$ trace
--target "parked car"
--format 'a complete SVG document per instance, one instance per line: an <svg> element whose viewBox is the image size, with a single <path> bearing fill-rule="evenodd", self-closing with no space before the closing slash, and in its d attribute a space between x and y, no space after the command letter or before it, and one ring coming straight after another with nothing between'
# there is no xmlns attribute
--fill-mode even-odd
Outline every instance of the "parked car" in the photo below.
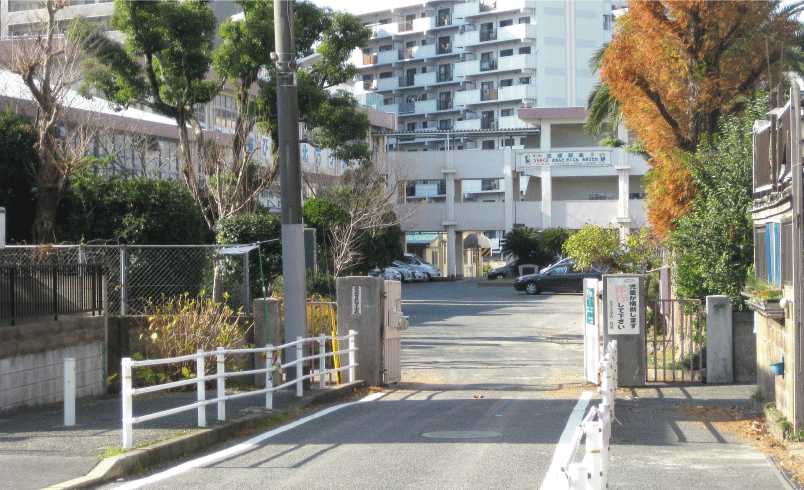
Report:
<svg viewBox="0 0 804 490"><path fill-rule="evenodd" d="M426 276L421 271L413 269L413 268L403 262L397 260L392 262L392 266L398 269L405 269L406 271L410 271L412 278L412 282L422 282L427 280Z"/></svg>
<svg viewBox="0 0 804 490"><path fill-rule="evenodd" d="M392 265L385 268L386 271L389 270L395 271L400 274L402 282L411 282L414 280L413 271L412 269L405 267L399 267Z"/></svg>
<svg viewBox="0 0 804 490"><path fill-rule="evenodd" d="M529 294L538 294L543 291L563 292L561 291L581 292L583 288L583 279L590 278L602 279L603 272L597 269L581 270L575 270L575 264L571 261L566 261L543 269L540 273L521 276L517 278L514 284L515 291L523 291Z"/></svg>
<svg viewBox="0 0 804 490"><path fill-rule="evenodd" d="M493 269L488 274L488 279L491 280L516 277L518 276L518 267L516 267L514 263L506 264L505 266Z"/></svg>
<svg viewBox="0 0 804 490"><path fill-rule="evenodd" d="M381 277L386 280L392 280L402 282L403 278L401 273L395 269L391 268L391 269L385 268L387 269L381 270L378 266L376 268L368 272L368 275L372 277Z"/></svg>
<svg viewBox="0 0 804 490"><path fill-rule="evenodd" d="M413 269L421 272L426 276L426 281L430 281L434 277L440 277L441 273L439 268L425 261L414 254L407 253L403 255L402 261Z"/></svg>

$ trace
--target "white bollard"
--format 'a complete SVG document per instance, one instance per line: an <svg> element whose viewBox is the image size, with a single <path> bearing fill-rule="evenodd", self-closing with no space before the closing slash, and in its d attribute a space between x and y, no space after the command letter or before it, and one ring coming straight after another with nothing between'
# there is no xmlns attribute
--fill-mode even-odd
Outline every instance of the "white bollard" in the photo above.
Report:
<svg viewBox="0 0 804 490"><path fill-rule="evenodd" d="M217 403L218 421L226 421L226 415L225 400L222 399L225 397L225 378L219 377L217 380L217 397L220 401ZM219 353L216 357L217 365L217 374L221 375L225 374L225 356ZM218 352L225 350L222 346L217 348Z"/></svg>
<svg viewBox="0 0 804 490"><path fill-rule="evenodd" d="M297 337L296 339L298 343L296 347L296 381L297 379L296 388L296 394L299 398L303 397L303 363L301 360L303 357L303 346L301 343L303 337Z"/></svg>
<svg viewBox="0 0 804 490"><path fill-rule="evenodd" d="M355 381L356 350L356 342L355 335L357 332L353 330L349 330L349 356L348 356L350 368L349 369L349 382L351 383Z"/></svg>
<svg viewBox="0 0 804 490"><path fill-rule="evenodd" d="M75 426L76 376L76 363L74 358L65 358L64 363L64 425L70 427Z"/></svg>
<svg viewBox="0 0 804 490"><path fill-rule="evenodd" d="M123 358L121 369L121 382L122 386L121 391L122 395L122 444L125 449L133 449L132 424L132 379L131 358Z"/></svg>
<svg viewBox="0 0 804 490"><path fill-rule="evenodd" d="M198 349L197 353L199 356L196 361L197 367L197 371L196 375L198 380L197 385L197 401L200 402L205 401L205 380L203 379L205 376L205 369L204 364L203 349ZM206 405L200 405L197 410L197 417L198 427L206 427Z"/></svg>

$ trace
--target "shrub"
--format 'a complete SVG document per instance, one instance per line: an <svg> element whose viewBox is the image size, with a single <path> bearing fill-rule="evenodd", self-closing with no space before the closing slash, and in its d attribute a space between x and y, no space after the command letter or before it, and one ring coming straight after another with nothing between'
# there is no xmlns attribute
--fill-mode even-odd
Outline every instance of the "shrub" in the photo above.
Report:
<svg viewBox="0 0 804 490"><path fill-rule="evenodd" d="M143 352L140 356L146 359L160 359L190 355L201 349L208 351L214 350L218 347L231 348L239 348L243 346L245 332L238 327L236 313L227 305L214 302L202 292L196 298L186 294L173 298L162 297L161 301L146 300L145 309L149 324L147 333L142 334L140 338L143 342ZM196 362L192 360L179 363L156 366L138 371L136 377L148 384L171 381L195 376ZM205 372L214 372L216 368L216 358L210 357L205 360ZM234 358L226 359L226 371L239 369L240 361Z"/></svg>

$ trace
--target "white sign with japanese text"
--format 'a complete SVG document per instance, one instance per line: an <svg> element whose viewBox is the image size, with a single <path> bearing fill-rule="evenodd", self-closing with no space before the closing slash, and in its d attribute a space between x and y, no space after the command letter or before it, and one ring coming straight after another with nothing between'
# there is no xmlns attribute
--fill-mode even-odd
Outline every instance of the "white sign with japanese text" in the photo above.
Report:
<svg viewBox="0 0 804 490"><path fill-rule="evenodd" d="M611 151L602 150L592 151L573 151L560 150L547 152L523 153L519 155L519 166L584 166L588 165L605 166L609 166L612 164Z"/></svg>
<svg viewBox="0 0 804 490"><path fill-rule="evenodd" d="M635 277L606 277L605 299L607 307L607 315L606 322L608 335L636 335L640 334L641 319L640 314L640 296L639 279Z"/></svg>
<svg viewBox="0 0 804 490"><path fill-rule="evenodd" d="M362 314L362 286L353 286L352 291L352 315L358 315Z"/></svg>

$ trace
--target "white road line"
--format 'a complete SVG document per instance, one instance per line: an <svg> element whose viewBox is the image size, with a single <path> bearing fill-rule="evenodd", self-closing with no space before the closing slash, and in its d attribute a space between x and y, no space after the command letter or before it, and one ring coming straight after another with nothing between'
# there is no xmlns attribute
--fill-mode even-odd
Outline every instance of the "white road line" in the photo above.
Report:
<svg viewBox="0 0 804 490"><path fill-rule="evenodd" d="M570 454L571 448L570 444L576 429L582 422L594 392L588 390L582 394L569 417L567 423L558 443L554 457L540 490L551 490L555 488L556 482L556 478L560 470L561 464L569 459L572 455Z"/></svg>
<svg viewBox="0 0 804 490"><path fill-rule="evenodd" d="M180 465L142 479L130 482L115 488L123 490L137 489L147 485L171 478L198 467L216 462L254 448L260 442L293 429L306 423L334 412L343 408L358 404L377 400L386 394L384 393L375 393L355 402L334 406L265 433L261 434L239 444L215 453L189 461Z"/></svg>

